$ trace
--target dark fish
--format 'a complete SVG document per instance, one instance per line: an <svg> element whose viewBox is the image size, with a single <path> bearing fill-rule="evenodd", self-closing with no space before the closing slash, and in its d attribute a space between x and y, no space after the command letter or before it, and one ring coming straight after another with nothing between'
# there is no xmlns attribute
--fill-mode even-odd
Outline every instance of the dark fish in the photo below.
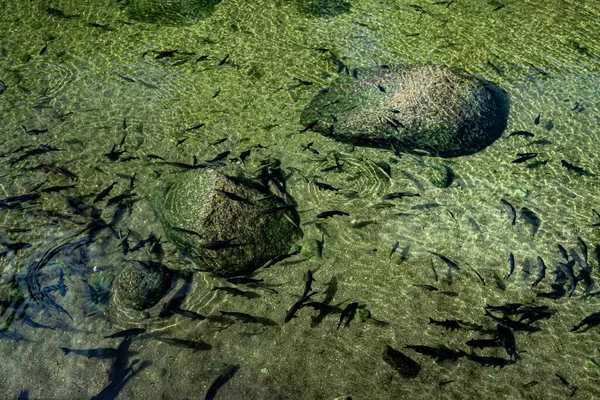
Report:
<svg viewBox="0 0 600 400"><path fill-rule="evenodd" d="M33 129L29 130L24 126L22 124L22 129L26 132L24 133L34 136L40 135L38 134L49 132L49 130L47 129L40 129L42 130L37 129Z"/></svg>
<svg viewBox="0 0 600 400"><path fill-rule="evenodd" d="M429 317L429 324L432 324L446 328L448 330L452 330L459 329L462 327L461 326L458 320L447 320L439 321Z"/></svg>
<svg viewBox="0 0 600 400"><path fill-rule="evenodd" d="M154 337L154 339L159 341L173 346L191 349L195 352L201 350L209 350L213 348L210 344L200 341L196 341L174 338L158 337Z"/></svg>
<svg viewBox="0 0 600 400"><path fill-rule="evenodd" d="M346 320L345 327L349 327L350 323L354 318L357 309L359 304L358 302L354 302L349 304L344 308L344 309L341 314L339 323L338 324L337 328L338 330L341 325L345 318Z"/></svg>
<svg viewBox="0 0 600 400"><path fill-rule="evenodd" d="M577 325L572 328L571 331L572 332L579 330L581 327L586 326L585 331L598 325L600 325L600 312L596 312L586 317Z"/></svg>
<svg viewBox="0 0 600 400"><path fill-rule="evenodd" d="M303 133L309 130L310 130L315 127L318 123L319 122L318 119L315 120L309 123L306 127L302 129L299 133Z"/></svg>
<svg viewBox="0 0 600 400"><path fill-rule="evenodd" d="M135 80L131 78L124 76L119 75L120 78L126 81L131 83L135 83Z"/></svg>
<svg viewBox="0 0 600 400"><path fill-rule="evenodd" d="M417 193L401 192L394 192L384 195L381 200L389 200L396 199L400 198L401 199L404 197L418 197L421 195Z"/></svg>
<svg viewBox="0 0 600 400"><path fill-rule="evenodd" d="M514 163L522 163L537 157L538 153L519 153L516 155L520 157L512 161Z"/></svg>
<svg viewBox="0 0 600 400"><path fill-rule="evenodd" d="M330 210L332 211L327 211L317 214L316 217L319 218L324 219L335 216L349 216L350 214L346 212L335 210Z"/></svg>
<svg viewBox="0 0 600 400"><path fill-rule="evenodd" d="M496 311L505 313L506 314L513 314L523 306L523 304L519 303L508 303L498 306L494 306L487 304L485 308L488 310Z"/></svg>
<svg viewBox="0 0 600 400"><path fill-rule="evenodd" d="M412 286L417 287L430 291L438 291L439 289L431 285L425 284L415 284Z"/></svg>
<svg viewBox="0 0 600 400"><path fill-rule="evenodd" d="M573 294L576 288L578 281L577 277L575 275L573 267L574 267L576 260L572 259L567 264L559 262L558 265L559 267L568 278L571 282L570 285L571 287L570 292L570 296Z"/></svg>
<svg viewBox="0 0 600 400"><path fill-rule="evenodd" d="M31 150L29 150L19 157L11 161L10 164L11 166L32 156L37 155L45 154L46 153L56 151L63 151L50 145L42 144L40 144L39 147Z"/></svg>
<svg viewBox="0 0 600 400"><path fill-rule="evenodd" d="M182 144L187 140L188 140L188 138L184 138L179 140L176 142L176 147L180 146Z"/></svg>
<svg viewBox="0 0 600 400"><path fill-rule="evenodd" d="M155 159L164 160L164 158L160 156L152 154L147 154L146 156L150 159Z"/></svg>
<svg viewBox="0 0 600 400"><path fill-rule="evenodd" d="M70 211L75 214L86 217L99 218L102 212L102 211L92 206L85 203L80 199L76 197L70 196L66 198L70 208Z"/></svg>
<svg viewBox="0 0 600 400"><path fill-rule="evenodd" d="M76 15L70 15L63 13L65 12L59 9L49 7L45 9L47 10L46 11L49 15L57 17L66 19L70 19L78 16Z"/></svg>
<svg viewBox="0 0 600 400"><path fill-rule="evenodd" d="M232 364L228 364L223 370L211 383L205 395L204 400L214 400L216 396L218 389L225 384L228 380L232 378L239 368L239 366Z"/></svg>
<svg viewBox="0 0 600 400"><path fill-rule="evenodd" d="M550 131L554 128L554 124L552 120L549 120L545 125L546 130Z"/></svg>
<svg viewBox="0 0 600 400"><path fill-rule="evenodd" d="M497 325L498 339L505 349L506 352L510 359L516 360L520 358L519 357L516 351L516 344L514 335L511 329L501 325Z"/></svg>
<svg viewBox="0 0 600 400"><path fill-rule="evenodd" d="M583 255L584 262L586 268L588 265L588 249L586 244L581 237L578 237L578 244L581 251Z"/></svg>
<svg viewBox="0 0 600 400"><path fill-rule="evenodd" d="M570 171L576 172L583 175L587 175L589 173L582 168L583 167L576 166L564 160L561 160L561 165L565 168Z"/></svg>
<svg viewBox="0 0 600 400"><path fill-rule="evenodd" d="M219 311L220 312L222 316L230 316L244 323L252 323L259 322L259 320L255 317L251 315L244 313L239 312Z"/></svg>
<svg viewBox="0 0 600 400"><path fill-rule="evenodd" d="M331 167L327 167L323 169L319 170L322 172L330 172L337 169L339 170L340 169L346 164L342 163L340 164L336 164L336 165Z"/></svg>
<svg viewBox="0 0 600 400"><path fill-rule="evenodd" d="M71 353L87 357L88 358L94 358L103 359L112 358L116 357L117 353L117 349L111 348L82 349L73 349L62 347L59 348L64 352L65 355Z"/></svg>
<svg viewBox="0 0 600 400"><path fill-rule="evenodd" d="M194 231L178 227L171 227L171 229L175 231L184 233L196 236L200 238L202 238L204 237L200 234Z"/></svg>
<svg viewBox="0 0 600 400"><path fill-rule="evenodd" d="M525 322L529 324L542 319L548 319L558 311L554 309L551 309L547 306L540 306L536 307L525 307L520 310L522 314L518 322Z"/></svg>
<svg viewBox="0 0 600 400"><path fill-rule="evenodd" d="M116 150L117 146L117 144L114 144L110 152L109 153L105 153L104 156L108 158L109 160L113 161L117 161L120 157L122 154L126 152L126 150Z"/></svg>
<svg viewBox="0 0 600 400"><path fill-rule="evenodd" d="M513 225L514 226L516 222L516 210L513 206L512 204L511 204L507 201L503 199L501 199L500 202L504 205L508 207L510 213L511 219L511 225Z"/></svg>
<svg viewBox="0 0 600 400"><path fill-rule="evenodd" d="M227 63L229 56L229 54L227 54L218 64L218 66L221 66L225 64L226 63Z"/></svg>
<svg viewBox="0 0 600 400"><path fill-rule="evenodd" d="M214 163L222 160L226 158L230 153L230 151L225 151L221 153L220 153L210 160L206 160L206 163Z"/></svg>
<svg viewBox="0 0 600 400"><path fill-rule="evenodd" d="M377 85L377 86L380 91L385 93L386 91L386 90L382 85L378 84Z"/></svg>
<svg viewBox="0 0 600 400"><path fill-rule="evenodd" d="M504 278L505 280L509 278L513 273L515 269L515 263L514 256L511 252L509 255L509 265L510 269L509 270L509 274Z"/></svg>
<svg viewBox="0 0 600 400"><path fill-rule="evenodd" d="M541 328L533 327L524 323L512 320L508 318L501 318L497 317L490 313L490 312L487 308L484 314L492 319L498 324L516 331L523 331L532 332L539 331Z"/></svg>
<svg viewBox="0 0 600 400"><path fill-rule="evenodd" d="M305 298L312 289L312 283L315 281L312 270L307 270L305 273L304 281L305 285L303 293L302 298Z"/></svg>
<svg viewBox="0 0 600 400"><path fill-rule="evenodd" d="M62 167L57 166L54 164L41 164L28 170L32 171L37 170L46 173L50 172L60 174L73 180L77 180L78 176L70 171Z"/></svg>
<svg viewBox="0 0 600 400"><path fill-rule="evenodd" d="M509 134L509 137L516 136L521 136L527 138L534 137L534 134L530 132L526 131L515 131Z"/></svg>
<svg viewBox="0 0 600 400"><path fill-rule="evenodd" d="M494 338L492 339L474 339L470 340L465 343L468 346L476 348L481 348L498 347L503 346L498 338Z"/></svg>
<svg viewBox="0 0 600 400"><path fill-rule="evenodd" d="M559 379L564 385L569 386L570 384L566 378L565 377L558 374L555 374L555 376L559 378Z"/></svg>
<svg viewBox="0 0 600 400"><path fill-rule="evenodd" d="M315 181L314 180L314 184L320 189L318 190L326 190L338 192L340 190L328 184Z"/></svg>
<svg viewBox="0 0 600 400"><path fill-rule="evenodd" d="M209 56L207 55L202 55L204 56L200 56L197 60L196 58L196 62L204 61L208 59Z"/></svg>
<svg viewBox="0 0 600 400"><path fill-rule="evenodd" d="M248 295L248 292L243 291L236 288L228 287L220 287L216 286L211 289L211 291L223 291L227 293L231 294L234 296L240 296L244 297Z"/></svg>
<svg viewBox="0 0 600 400"><path fill-rule="evenodd" d="M544 160L542 161L537 161L526 165L526 168L530 169L534 169L547 165L548 161L549 160Z"/></svg>
<svg viewBox="0 0 600 400"><path fill-rule="evenodd" d="M253 203L247 199L243 198L239 196L234 193L229 192L217 189L215 191L220 195L231 200L244 203L247 204L251 205L255 203Z"/></svg>
<svg viewBox="0 0 600 400"><path fill-rule="evenodd" d="M190 131L195 130L201 128L206 125L203 123L196 125L186 129L186 131ZM161 157L160 159L162 159Z"/></svg>
<svg viewBox="0 0 600 400"><path fill-rule="evenodd" d="M41 189L41 192L47 193L58 192L65 190L73 189L77 186L73 184L74 185L55 186L50 187Z"/></svg>
<svg viewBox="0 0 600 400"><path fill-rule="evenodd" d="M398 249L399 245L399 241L396 241L392 247L391 251L389 255L390 260L391 258L391 257L395 252Z"/></svg>
<svg viewBox="0 0 600 400"><path fill-rule="evenodd" d="M229 282L229 283L234 284L251 284L264 282L264 279L256 279L245 277L233 277L225 279Z"/></svg>
<svg viewBox="0 0 600 400"><path fill-rule="evenodd" d="M445 262L448 267L457 271L460 271L461 269L456 263L449 259L445 256L439 253L428 251L431 254L438 256L441 260Z"/></svg>
<svg viewBox="0 0 600 400"><path fill-rule="evenodd" d="M226 137L219 139L213 142L209 143L209 145L214 146L215 146L228 140L228 138Z"/></svg>
<svg viewBox="0 0 600 400"><path fill-rule="evenodd" d="M478 363L483 366L487 366L495 368L496 366L501 368L508 365L514 364L515 360L508 359L504 359L499 357L479 356L475 354L465 354L466 358L470 360Z"/></svg>
<svg viewBox="0 0 600 400"><path fill-rule="evenodd" d="M294 303L292 307L290 308L286 314L284 321L286 323L290 321L295 315L297 311L304 307L306 302L313 296L319 292L313 292L304 296Z"/></svg>
<svg viewBox="0 0 600 400"><path fill-rule="evenodd" d="M122 202L122 201L136 196L136 195L137 194L133 193L126 192L108 199L107 204L107 206L109 206Z"/></svg>
<svg viewBox="0 0 600 400"><path fill-rule="evenodd" d="M557 244L559 251L559 252L564 259L568 262L569 260L569 256L567 251L561 244Z"/></svg>
<svg viewBox="0 0 600 400"><path fill-rule="evenodd" d="M535 125L539 125L540 121L541 113L534 119L534 123Z"/></svg>
<svg viewBox="0 0 600 400"><path fill-rule="evenodd" d="M383 360L400 374L403 378L413 378L417 377L421 369L421 367L418 363L402 353L388 345L386 345L386 348L383 353Z"/></svg>
<svg viewBox="0 0 600 400"><path fill-rule="evenodd" d="M148 243L152 244L158 241L159 239L153 234L155 233L150 233L149 237L145 239L140 240L136 245L129 250L129 252L134 252L139 250L145 247Z"/></svg>
<svg viewBox="0 0 600 400"><path fill-rule="evenodd" d="M538 231L541 224L541 221L537 215L531 210L527 208L522 208L520 212L520 214L519 219L523 221L523 223L525 223L531 225L532 229L532 235L535 236L535 235Z"/></svg>
<svg viewBox="0 0 600 400"><path fill-rule="evenodd" d="M12 196L2 199L0 199L0 208L10 208L11 203L19 203L38 200L40 196L39 193L31 193L29 194L13 196Z"/></svg>
<svg viewBox="0 0 600 400"><path fill-rule="evenodd" d="M207 318L206 317L198 313L194 312L190 310L186 310L178 308L172 308L171 310L173 313L181 315L191 319L192 320L204 320Z"/></svg>
<svg viewBox="0 0 600 400"><path fill-rule="evenodd" d="M132 329L128 329L121 331L115 333L107 336L104 336L104 338L116 338L136 336L146 332L146 329L142 328L130 328Z"/></svg>
<svg viewBox="0 0 600 400"><path fill-rule="evenodd" d="M450 360L455 361L462 357L466 356L466 353L460 350L453 350L443 345L436 347L425 346L415 345L407 345L403 348L408 348L413 350L421 354L431 357L438 362L442 362L446 360Z"/></svg>
<svg viewBox="0 0 600 400"><path fill-rule="evenodd" d="M537 258L537 262L539 270L537 279L536 280L532 285L532 287L534 287L538 285L544 278L546 273L546 266L543 260L539 255Z"/></svg>

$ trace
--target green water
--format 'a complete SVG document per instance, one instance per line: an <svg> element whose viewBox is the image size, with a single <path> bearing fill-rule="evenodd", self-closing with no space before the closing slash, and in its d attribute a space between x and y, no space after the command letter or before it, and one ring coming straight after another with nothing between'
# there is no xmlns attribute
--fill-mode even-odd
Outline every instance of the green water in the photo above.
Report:
<svg viewBox="0 0 600 400"><path fill-rule="evenodd" d="M150 201L182 173L146 156L153 153L171 161L207 160L228 149L233 157L259 143L267 149L253 149L245 164L229 163L222 172L256 171L263 159L277 158L289 176L286 187L297 202L305 238L324 239L323 260L312 263L297 255L256 274L277 292L254 289L261 297L248 299L210 290L224 281L198 272L183 308L208 316L218 316L220 310L245 312L275 323L235 323L225 330L216 318L197 322L178 315L165 319L157 317L160 305L143 313L127 310L114 298L90 317L84 309L85 287L79 274L65 273L66 295L52 294L73 319L58 311L31 309L31 319L57 329L35 328L14 320L7 330L23 340L0 339L0 398L13 399L26 389L31 399L89 399L106 387L111 362L63 354L59 347L77 348L118 347L120 340L101 338L120 329L141 327L164 336L208 342L213 349L195 352L148 339L132 341L130 359L149 363L125 385L117 398L200 399L225 364L239 364L239 370L218 392L217 399L389 399L414 398L482 399L561 399L570 396L583 399L600 398L600 373L588 359L600 360L597 327L582 333L568 332L586 316L599 310L597 297L584 300L581 281L573 296L552 300L535 296L550 290L559 256L557 242L579 257L578 236L587 243L593 280L599 279L599 228L598 175L600 42L594 39L600 29L600 3L567 1L454 1L449 5L432 2L388 1L325 2L330 6L320 16L315 1L221 1L206 13L188 11L193 2L130 2L6 1L0 5L0 80L8 86L0 96L1 155L25 145L49 144L61 150L11 164L20 152L0 158L0 197L21 195L48 178L47 186L77 184L68 192L43 194L33 210L0 210L0 237L33 245L0 259L2 278L6 281L22 273L48 249L76 235L90 219L49 217L34 210L48 210L68 214L64 195L95 195L116 180L114 196L126 190L134 172L137 201L118 227L140 239L161 231ZM478 74L506 90L510 98L508 129L498 141L476 155L444 160L406 155L399 159L388 151L352 147L303 130L298 117L307 103L339 74L333 59L342 59L351 70L380 64L447 65ZM437 363L403 345L444 345L469 352L466 340L491 336L467 330L445 331L428 320L458 319L495 329L495 324L483 314L485 305L508 302L547 305L558 311L551 318L534 323L541 331L515 334L520 360L503 368L483 367L466 359ZM317 301L334 292L331 304L342 307L356 300L386 325L357 321L336 331L340 314L328 315L319 325L311 321L317 313L305 307L289 323L283 323L287 311L302 293L304 272L313 269ZM86 273L98 281L121 269L123 256L116 240L107 243L104 232L90 247ZM386 343L402 351L423 366L417 379L404 379L381 359ZM427 165L448 165L457 176L450 188L438 189L426 180ZM534 212L542 221L537 232L520 218L513 227L501 199ZM140 20L132 19L132 8L153 5L153 11L181 5L181 12L155 24L156 12ZM79 176L78 181L29 169L51 161ZM511 162L524 152L538 152L547 165L532 169ZM417 191L422 196L393 201L393 207L381 207L381 196L394 191ZM104 156L125 135L126 162L112 161ZM448 267L428 251L442 253L465 268L448 279ZM505 277L511 251L518 266L502 291L493 276ZM317 213L335 208L351 214L315 224ZM537 255L549 266L545 279L534 289ZM173 266L186 261L166 242L164 263ZM502 347L476 350L476 354L508 358ZM414 284L429 284L458 294L454 297L421 289ZM581 175L562 168L560 159L584 168L590 175ZM344 162L343 170L325 173L320 170L333 164L334 153ZM46 285L56 284L60 265L46 270ZM317 190L314 179L342 189L339 193ZM507 137L515 130L531 131L535 138ZM35 136L27 135L21 127L50 130ZM392 174L382 173L375 163L388 162ZM50 7L75 17L64 18L46 11ZM310 141L320 155L300 150ZM106 221L115 209L102 204ZM159 57L167 50L178 50L172 57ZM565 386L554 374L566 377L571 385ZM390 258L391 248L398 240L399 248ZM523 272L523 264L532 266L529 276ZM534 380L540 383L528 389L522 386ZM215 146L209 144L225 137L229 139ZM428 209L412 207L436 203Z"/></svg>

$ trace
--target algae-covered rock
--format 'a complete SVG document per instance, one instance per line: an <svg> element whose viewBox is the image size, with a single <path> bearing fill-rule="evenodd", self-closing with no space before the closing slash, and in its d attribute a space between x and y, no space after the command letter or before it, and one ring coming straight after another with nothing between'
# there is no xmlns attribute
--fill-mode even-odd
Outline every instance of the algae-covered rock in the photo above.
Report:
<svg viewBox="0 0 600 400"><path fill-rule="evenodd" d="M257 185L242 179L229 177L212 169L188 171L180 181L174 184L168 191L163 203L158 212L167 238L195 262L194 270L210 271L217 275L229 277L250 273L275 257L283 254L287 254L290 248L302 235L295 212L280 199L266 192Z"/></svg>
<svg viewBox="0 0 600 400"><path fill-rule="evenodd" d="M326 91L321 91L303 111L300 123L305 126L313 125L312 129L336 140L353 144L412 152L425 151L433 155L448 157L470 154L483 149L499 137L506 126L509 109L507 95L491 84L459 70L436 66L414 68L386 67L359 70L358 80L343 76Z"/></svg>
<svg viewBox="0 0 600 400"><path fill-rule="evenodd" d="M318 261L322 259L322 248L323 244L322 241L317 240L313 239L307 239L302 245L300 250L300 254L305 258L310 261Z"/></svg>
<svg viewBox="0 0 600 400"><path fill-rule="evenodd" d="M310 16L319 17L332 17L344 13L349 13L351 10L351 5L349 2L342 0L297 0L298 9L302 12Z"/></svg>
<svg viewBox="0 0 600 400"><path fill-rule="evenodd" d="M452 170L450 167L443 165L434 165L426 167L426 174L428 179L430 183L439 188L445 188L451 185L454 179L454 175Z"/></svg>
<svg viewBox="0 0 600 400"><path fill-rule="evenodd" d="M122 8L128 17L141 22L168 25L191 23L209 17L221 0L118 0L117 2Z"/></svg>
<svg viewBox="0 0 600 400"><path fill-rule="evenodd" d="M126 265L114 281L114 291L117 301L132 309L139 310L144 310L153 306L159 302L162 297L166 294L171 285L172 273L164 265L154 262L146 262L142 264L130 265Z"/></svg>

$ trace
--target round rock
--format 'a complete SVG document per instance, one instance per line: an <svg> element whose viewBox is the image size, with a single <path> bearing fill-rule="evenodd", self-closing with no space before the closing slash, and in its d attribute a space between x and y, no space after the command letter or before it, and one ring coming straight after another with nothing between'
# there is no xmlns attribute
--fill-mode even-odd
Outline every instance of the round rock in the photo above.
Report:
<svg viewBox="0 0 600 400"><path fill-rule="evenodd" d="M301 238L302 232L298 226L299 219L291 207L287 207L283 201L267 192L258 185L243 179L226 176L212 169L186 172L183 178L168 190L159 213L166 237L196 263L192 270L210 271L220 276L229 277L242 275L250 273L275 257L287 253L292 245Z"/></svg>
<svg viewBox="0 0 600 400"><path fill-rule="evenodd" d="M114 284L114 293L119 302L123 304L127 307L136 310L144 310L156 305L169 289L171 284L172 273L160 263L149 262L144 265L135 265L127 264L116 278Z"/></svg>
<svg viewBox="0 0 600 400"><path fill-rule="evenodd" d="M475 153L489 145L501 135L506 126L509 110L508 99L505 93L493 85L460 70L437 66L428 66L416 68L385 67L357 70L357 78L343 77L336 81L329 90L321 91L301 114L301 125L314 125L312 129L337 140L357 145L420 153L424 151L434 156L453 157Z"/></svg>

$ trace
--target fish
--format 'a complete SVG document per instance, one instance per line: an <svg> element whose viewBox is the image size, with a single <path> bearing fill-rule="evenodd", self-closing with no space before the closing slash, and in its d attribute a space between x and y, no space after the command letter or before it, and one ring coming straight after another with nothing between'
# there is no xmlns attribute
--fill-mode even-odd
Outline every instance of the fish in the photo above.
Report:
<svg viewBox="0 0 600 400"><path fill-rule="evenodd" d="M414 287L418 287L429 291L438 291L439 289L431 285L425 284L413 284Z"/></svg>
<svg viewBox="0 0 600 400"><path fill-rule="evenodd" d="M539 255L537 258L537 262L539 269L538 276L536 280L532 285L532 288L536 286L544 279L546 272L546 266L543 260Z"/></svg>
<svg viewBox="0 0 600 400"><path fill-rule="evenodd" d="M317 218L326 219L335 216L349 216L350 214L346 212L335 210L330 210L332 211L327 211L320 213L316 215Z"/></svg>
<svg viewBox="0 0 600 400"><path fill-rule="evenodd" d="M438 362L442 362L446 360L450 360L455 361L462 357L466 356L466 353L460 350L453 350L443 345L436 347L425 346L417 345L405 345L404 348L411 349L421 354L431 357Z"/></svg>
<svg viewBox="0 0 600 400"><path fill-rule="evenodd" d="M209 143L209 145L214 146L215 146L228 140L228 138L226 137L219 139L213 142Z"/></svg>
<svg viewBox="0 0 600 400"><path fill-rule="evenodd" d="M536 307L525 307L520 310L522 314L518 321L521 322L525 322L529 324L542 319L548 319L558 311L554 309L551 309L547 306L540 306Z"/></svg>
<svg viewBox="0 0 600 400"><path fill-rule="evenodd" d="M588 265L588 249L586 244L581 237L578 237L578 244L581 251L583 255L584 262L586 268Z"/></svg>
<svg viewBox="0 0 600 400"><path fill-rule="evenodd" d="M286 323L290 321L295 315L297 311L304 307L305 302L308 300L313 296L317 294L319 292L313 292L311 293L306 295L301 298L293 304L286 314L284 321Z"/></svg>
<svg viewBox="0 0 600 400"><path fill-rule="evenodd" d="M564 160L561 160L561 165L565 168L570 171L576 172L582 175L589 175L589 174L584 168L577 166L574 165Z"/></svg>
<svg viewBox="0 0 600 400"><path fill-rule="evenodd" d="M239 196L234 193L221 190L217 189L214 190L220 195L231 200L251 205L255 204L253 203L247 199Z"/></svg>
<svg viewBox="0 0 600 400"><path fill-rule="evenodd" d="M516 351L516 344L514 335L511 329L501 325L497 325L498 338L500 342L505 349L506 352L510 359L515 360L520 358Z"/></svg>
<svg viewBox="0 0 600 400"><path fill-rule="evenodd" d="M449 259L445 256L439 253L428 251L431 254L438 256L441 260L445 262L448 267L457 271L459 271L462 269L456 263Z"/></svg>
<svg viewBox="0 0 600 400"><path fill-rule="evenodd" d="M213 291L223 291L227 293L231 294L234 296L240 296L244 297L248 295L248 292L243 291L236 288L228 287L223 287L215 286L210 290Z"/></svg>
<svg viewBox="0 0 600 400"><path fill-rule="evenodd" d="M255 317L249 314L238 312L223 311L219 311L222 316L230 316L244 323L252 323L259 322L259 320Z"/></svg>
<svg viewBox="0 0 600 400"><path fill-rule="evenodd" d="M41 189L41 192L48 193L58 192L75 188L77 186L73 184L71 185L54 186L50 187Z"/></svg>
<svg viewBox="0 0 600 400"><path fill-rule="evenodd" d="M420 364L410 358L399 351L395 349L388 345L386 345L386 348L383 353L383 360L400 374L403 378L413 378L417 377L421 370Z"/></svg>
<svg viewBox="0 0 600 400"><path fill-rule="evenodd" d="M475 354L465 354L466 358L470 360L478 363L483 366L487 366L495 368L497 366L501 368L508 365L514 364L516 360L509 359L505 359L498 357L483 356L479 356Z"/></svg>
<svg viewBox="0 0 600 400"><path fill-rule="evenodd" d="M221 66L228 62L229 56L231 55L227 54L218 64L218 66Z"/></svg>
<svg viewBox="0 0 600 400"><path fill-rule="evenodd" d="M537 117L534 119L534 123L535 125L539 125L540 121L541 113L539 113Z"/></svg>
<svg viewBox="0 0 600 400"><path fill-rule="evenodd" d="M586 331L598 325L600 325L600 312L596 312L587 316L577 325L573 327L570 331L573 332L577 331L581 328L585 326L586 326L585 330L583 331Z"/></svg>
<svg viewBox="0 0 600 400"><path fill-rule="evenodd" d="M328 184L316 181L314 181L314 183L318 188L320 190L326 190L338 192L340 188L336 188Z"/></svg>
<svg viewBox="0 0 600 400"><path fill-rule="evenodd" d="M231 379L239 369L239 365L228 364L215 379L211 382L205 395L204 400L214 400L216 396L218 389Z"/></svg>
<svg viewBox="0 0 600 400"><path fill-rule="evenodd" d="M331 167L327 167L320 170L322 172L330 172L337 169L339 170L345 165L344 163L338 164L336 162L336 165Z"/></svg>
<svg viewBox="0 0 600 400"><path fill-rule="evenodd" d="M315 119L315 120L309 123L306 127L299 131L299 133L303 133L307 131L312 129L313 128L318 124L319 120L317 119Z"/></svg>
<svg viewBox="0 0 600 400"><path fill-rule="evenodd" d="M35 170L40 171L46 173L50 172L60 174L73 180L77 180L78 176L70 171L62 167L57 166L54 164L41 164L37 166L30 168L29 171L33 171Z"/></svg>
<svg viewBox="0 0 600 400"><path fill-rule="evenodd" d="M222 160L226 158L231 152L229 151L224 151L224 152L217 154L214 158L210 160L206 160L205 162L211 164L209 163L214 163Z"/></svg>
<svg viewBox="0 0 600 400"><path fill-rule="evenodd" d="M349 327L350 323L354 318L357 309L359 304L358 302L354 302L349 304L344 308L344 309L341 314L339 323L338 324L337 328L338 330L341 325L345 318L346 320L345 327Z"/></svg>
<svg viewBox="0 0 600 400"><path fill-rule="evenodd" d="M255 279L247 277L232 277L226 279L228 283L235 284L252 284L264 282L264 279Z"/></svg>
<svg viewBox="0 0 600 400"><path fill-rule="evenodd" d="M198 129L203 127L206 125L203 123L199 123L201 124L198 124L189 128L185 129L186 131L190 131ZM162 159L161 157L160 159Z"/></svg>
<svg viewBox="0 0 600 400"><path fill-rule="evenodd" d="M531 210L527 208L522 208L520 212L519 219L525 223L531 225L532 229L532 236L534 236L538 231L541 224L541 221L537 215Z"/></svg>
<svg viewBox="0 0 600 400"><path fill-rule="evenodd" d="M27 129L25 126L21 125L21 126L25 133L31 135L31 136L35 136L39 135L43 133L49 132L49 130L47 129Z"/></svg>
<svg viewBox="0 0 600 400"><path fill-rule="evenodd" d="M305 273L304 277L304 281L305 285L302 297L300 298L305 298L312 289L312 283L316 281L314 279L312 270L307 270Z"/></svg>
<svg viewBox="0 0 600 400"><path fill-rule="evenodd" d="M192 349L194 350L194 352L202 350L204 351L212 349L212 345L205 342L199 341L187 340L175 338L157 337L152 337L154 339L167 344L178 347Z"/></svg>
<svg viewBox="0 0 600 400"><path fill-rule="evenodd" d="M78 17L78 15L71 15L65 14L62 10L50 7L46 7L46 11L49 15L61 18L68 19Z"/></svg>
<svg viewBox="0 0 600 400"><path fill-rule="evenodd" d="M472 339L464 343L468 346L476 348L481 348L498 347L503 346L498 338L494 338L492 339Z"/></svg>
<svg viewBox="0 0 600 400"><path fill-rule="evenodd" d="M392 247L391 251L389 255L390 260L392 256L398 248L400 243L398 242L400 241L396 241Z"/></svg>
<svg viewBox="0 0 600 400"><path fill-rule="evenodd" d="M544 160L542 161L537 161L526 165L526 168L530 169L534 169L547 165L548 161L549 160Z"/></svg>
<svg viewBox="0 0 600 400"><path fill-rule="evenodd" d="M384 88L381 84L377 84L377 87L380 91L381 92L385 93L386 91L385 86Z"/></svg>
<svg viewBox="0 0 600 400"><path fill-rule="evenodd" d="M573 267L574 267L576 260L573 259L566 263L567 264L559 262L558 265L560 269L571 282L570 285L571 286L570 293L570 297L574 292L576 288L578 281L577 277L575 275Z"/></svg>
<svg viewBox="0 0 600 400"><path fill-rule="evenodd" d="M488 310L496 311L505 313L506 314L513 314L517 312L523 305L524 304L518 303L505 303L505 304L498 306L494 306L487 304L485 308Z"/></svg>
<svg viewBox="0 0 600 400"><path fill-rule="evenodd" d="M512 163L523 163L534 158L538 156L538 153L517 153L518 158L512 161Z"/></svg>
<svg viewBox="0 0 600 400"><path fill-rule="evenodd" d="M456 320L445 320L439 321L429 317L429 324L433 324L439 326L441 326L447 329L452 331L461 328L460 321Z"/></svg>
<svg viewBox="0 0 600 400"><path fill-rule="evenodd" d="M122 202L122 201L136 196L138 194L134 193L129 193L127 190L126 192L108 199L107 204L107 206L109 206Z"/></svg>
<svg viewBox="0 0 600 400"><path fill-rule="evenodd" d="M421 195L417 193L403 192L394 192L384 195L381 200L389 200L396 199L400 198L401 199L405 197L418 197Z"/></svg>
<svg viewBox="0 0 600 400"><path fill-rule="evenodd" d="M64 353L66 355L71 353L90 358L104 359L116 357L117 353L117 349L113 348L106 348L84 349L72 349L64 347L59 347Z"/></svg>
<svg viewBox="0 0 600 400"><path fill-rule="evenodd" d="M516 219L517 215L516 210L512 204L511 204L507 201L503 199L501 199L500 202L504 205L508 207L510 213L511 221L511 225L514 226L516 222Z"/></svg>
<svg viewBox="0 0 600 400"><path fill-rule="evenodd" d="M511 133L510 132L509 137L515 136L519 136L527 138L530 138L536 136L532 133L527 131L515 131Z"/></svg>
<svg viewBox="0 0 600 400"><path fill-rule="evenodd" d="M551 131L554 127L554 125L553 120L548 120L546 124L545 125L545 129L549 131Z"/></svg>
<svg viewBox="0 0 600 400"><path fill-rule="evenodd" d="M28 194L22 195L12 196L2 199L0 199L0 208L11 208L12 203L19 203L33 201L39 199L40 195L39 193L30 193Z"/></svg>
<svg viewBox="0 0 600 400"><path fill-rule="evenodd" d="M146 332L146 329L142 328L132 328L124 330L123 330L110 335L104 336L105 339L110 338L119 338L123 337L126 338L136 336L142 334Z"/></svg>
<svg viewBox="0 0 600 400"><path fill-rule="evenodd" d="M509 253L509 265L510 269L509 270L509 274L504 278L505 280L509 278L513 273L515 269L515 262L513 253Z"/></svg>
<svg viewBox="0 0 600 400"><path fill-rule="evenodd" d="M109 160L113 161L117 161L120 157L120 156L126 152L126 150L116 150L117 146L117 144L114 144L110 152L109 153L105 153L104 156L108 158Z"/></svg>
<svg viewBox="0 0 600 400"><path fill-rule="evenodd" d="M524 323L512 320L508 318L501 318L497 317L490 313L489 309L486 309L485 315L489 317L493 320L498 324L516 331L520 331L535 332L540 330L540 328L534 327Z"/></svg>
<svg viewBox="0 0 600 400"><path fill-rule="evenodd" d="M23 161L27 159L32 156L37 155L45 154L45 153L57 151L63 151L50 145L44 144L40 144L39 147L31 150L29 150L19 157L11 161L10 164L11 166L21 161Z"/></svg>

